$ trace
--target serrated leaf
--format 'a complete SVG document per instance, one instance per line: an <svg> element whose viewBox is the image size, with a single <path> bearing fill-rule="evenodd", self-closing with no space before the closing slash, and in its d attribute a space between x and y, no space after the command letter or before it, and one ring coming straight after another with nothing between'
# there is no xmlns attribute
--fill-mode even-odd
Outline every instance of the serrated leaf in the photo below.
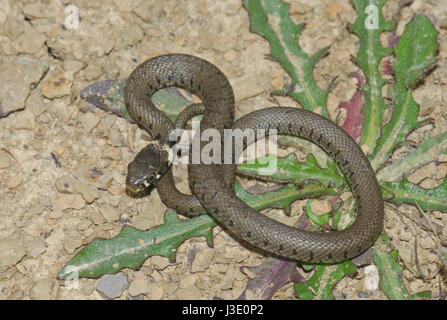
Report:
<svg viewBox="0 0 447 320"><path fill-rule="evenodd" d="M430 69L436 59L435 55L437 48L437 32L427 17L420 15L416 15L408 24L399 42L395 48L396 59L393 65L396 79L395 88L395 102L391 120L383 129L382 135L377 143L377 148L371 160L371 164L376 171L389 157L397 145L403 142L407 136L418 124L417 119L419 107L413 98L410 86L418 79L425 75L425 72Z"/></svg>
<svg viewBox="0 0 447 320"><path fill-rule="evenodd" d="M438 187L431 189L425 189L417 185L411 183L404 177L400 182L386 182L382 184L382 194L387 201L399 204L405 203L417 205L423 210L440 210L447 211L447 177Z"/></svg>
<svg viewBox="0 0 447 320"><path fill-rule="evenodd" d="M106 80L97 82L90 85L81 90L80 96L97 107L106 111L116 114L121 117L123 117L131 123L135 122L127 111L124 104L124 92L123 92L127 78L120 80ZM161 110L165 112L168 117L174 122L182 109L191 104L191 102L184 97L177 88L173 87L158 90L152 97L152 101L159 106Z"/></svg>
<svg viewBox="0 0 447 320"><path fill-rule="evenodd" d="M387 107L382 97L381 91L385 82L380 73L378 67L381 59L388 55L392 52L390 48L385 48L381 45L380 36L382 32L392 30L394 23L393 21L385 21L382 12L383 6L387 0L352 0L357 14L357 18L355 22L350 25L350 29L360 38L360 46L358 54L353 60L365 73L366 81L362 89L365 99L365 105L363 109L364 120L362 134L360 140L360 144L367 153L372 153L376 146L376 142L380 132L380 127L382 123L383 110Z"/></svg>
<svg viewBox="0 0 447 320"><path fill-rule="evenodd" d="M167 257L172 261L175 257L175 253L178 246L187 238L197 236L204 236L207 240L209 244L212 244L212 230L215 225L214 221L210 217L205 215L189 220L180 220L174 211L168 210L165 215L165 219L164 224L149 231L142 231L129 226L125 226L118 235L111 239L96 239L86 247L79 252L58 274L58 278L63 279L67 278L82 277L95 278L106 273L115 273L124 268L138 268L148 258L153 255L159 255Z"/></svg>
<svg viewBox="0 0 447 320"><path fill-rule="evenodd" d="M264 157L257 159L251 163L243 163L238 166L238 171L249 176L254 176L259 175L260 169L265 168L269 164L276 163L276 171L272 174L268 175L279 179L291 179L298 184L301 184L307 181L317 181L324 185L329 186L339 187L344 185L348 186L346 179L338 174L337 168L333 160L328 161L328 166L326 170L319 167L314 156L310 153L306 162L299 162L294 153L292 153L285 157L277 157L273 155L268 155Z"/></svg>
<svg viewBox="0 0 447 320"><path fill-rule="evenodd" d="M332 292L334 287L344 276L355 273L357 269L355 265L351 261L347 261L334 266L320 265L316 265L315 271L311 278L306 282L295 284L295 289L300 299L305 300L310 300L314 298L325 300L330 300L334 299Z"/></svg>
<svg viewBox="0 0 447 320"><path fill-rule="evenodd" d="M435 160L441 154L447 150L447 131L438 136L432 137L424 140L422 144L415 150L394 161L385 167L376 174L379 181L388 182L392 182L401 179L404 173L409 173L421 167L426 164Z"/></svg>
<svg viewBox="0 0 447 320"><path fill-rule="evenodd" d="M137 268L148 258L153 255L161 255L173 260L178 246L188 238L196 236L204 236L210 245L212 241L212 229L217 225L209 215L203 215L193 219L180 220L174 211L168 210L165 215L164 224L147 231L138 230L128 226L124 227L118 235L111 239L96 239L76 255L58 274L59 279L78 277L98 277L103 274L117 272L123 268ZM242 189L237 182L235 188L236 193L243 201L256 210L271 206L281 206L289 211L291 203L296 200L314 194L327 194L333 192L329 189L314 185L309 185L300 190L293 186L286 186L275 191L257 195L251 194Z"/></svg>
<svg viewBox="0 0 447 320"><path fill-rule="evenodd" d="M251 30L258 33L266 38L270 44L270 54L277 59L283 68L290 76L295 87L292 91L281 93L292 97L301 103L304 109L315 111L328 118L329 117L326 105L328 90L321 90L316 84L313 78L312 71L315 64L321 56L327 52L328 48L323 48L311 57L310 57L300 48L298 39L304 24L296 24L289 18L289 11L290 5L282 1L278 0L263 1L259 0L244 0L243 3L249 13Z"/></svg>
<svg viewBox="0 0 447 320"><path fill-rule="evenodd" d="M426 298L431 296L430 291L425 291L414 294L410 294L407 290L403 281L403 273L402 275L403 268L397 261L398 254L397 250L391 250L388 237L382 234L373 248L374 263L378 267L380 278L379 284L381 288L387 296L389 298L395 300L412 300L418 298Z"/></svg>

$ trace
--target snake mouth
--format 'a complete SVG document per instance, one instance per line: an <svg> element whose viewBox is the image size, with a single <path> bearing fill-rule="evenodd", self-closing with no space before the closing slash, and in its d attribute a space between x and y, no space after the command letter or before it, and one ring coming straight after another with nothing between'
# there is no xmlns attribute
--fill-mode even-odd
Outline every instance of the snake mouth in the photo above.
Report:
<svg viewBox="0 0 447 320"><path fill-rule="evenodd" d="M150 183L147 179L146 179L141 182L137 184L126 184L126 194L127 194L132 197L142 197L148 195L152 190L154 186L154 185Z"/></svg>

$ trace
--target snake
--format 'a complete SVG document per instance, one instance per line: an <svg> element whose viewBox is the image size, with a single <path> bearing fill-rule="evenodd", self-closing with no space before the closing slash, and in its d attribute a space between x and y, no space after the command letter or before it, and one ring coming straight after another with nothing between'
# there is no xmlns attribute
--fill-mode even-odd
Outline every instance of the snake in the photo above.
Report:
<svg viewBox="0 0 447 320"><path fill-rule="evenodd" d="M184 54L166 54L150 58L137 66L131 73L124 88L125 107L138 124L149 133L152 139L135 157L127 167L126 188L136 193L156 187L162 199L169 207L192 216L207 212L230 234L274 255L297 261L312 263L336 263L349 260L361 254L374 244L383 227L384 205L380 187L369 161L357 143L342 129L330 120L318 114L301 108L276 106L257 110L246 115L234 122L235 100L233 90L228 79L215 65L201 58ZM303 230L279 222L253 209L237 197L233 187L235 164L192 162L188 164L188 174L192 195L182 195L175 187L168 155L173 144L170 135L176 126L167 115L153 104L151 97L158 90L173 86L182 88L201 98L203 115L199 130L213 129L223 135L225 129L243 128L271 130L275 129L280 134L300 137L315 143L334 159L348 181L356 207L355 219L349 226L341 230L325 232ZM201 151L204 145L203 140L200 144Z"/></svg>

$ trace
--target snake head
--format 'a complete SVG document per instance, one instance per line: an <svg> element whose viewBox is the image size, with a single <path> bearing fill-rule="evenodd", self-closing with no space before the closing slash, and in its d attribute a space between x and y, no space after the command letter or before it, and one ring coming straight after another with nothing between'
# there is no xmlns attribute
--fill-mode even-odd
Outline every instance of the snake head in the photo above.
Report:
<svg viewBox="0 0 447 320"><path fill-rule="evenodd" d="M134 194L138 194L151 188L156 182L166 171L167 167L164 159L164 155L157 143L157 141L154 141L144 148L137 154L135 158L128 166L128 171L126 179L126 189L130 191Z"/></svg>

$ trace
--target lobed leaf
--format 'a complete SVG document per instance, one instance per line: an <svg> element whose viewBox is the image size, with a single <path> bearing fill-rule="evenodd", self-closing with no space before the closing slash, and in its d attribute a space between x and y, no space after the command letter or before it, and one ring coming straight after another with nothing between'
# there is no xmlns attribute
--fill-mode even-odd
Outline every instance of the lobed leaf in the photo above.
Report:
<svg viewBox="0 0 447 320"><path fill-rule="evenodd" d="M202 215L194 219L180 220L174 211L168 210L165 215L164 224L147 231L138 230L129 226L125 226L118 235L111 239L96 239L74 256L70 262L59 272L58 279L81 277L95 278L107 273L115 273L125 267L134 269L143 264L146 259L153 255L167 256L171 261L175 259L175 253L179 245L189 238L197 236L204 236L209 244L212 245L212 229L217 225L209 215ZM235 188L236 193L243 201L256 210L272 206L281 206L289 211L291 203L300 198L314 194L328 193L327 189L312 185L307 186L301 190L289 185L275 191L257 195L246 192L237 182Z"/></svg>
<svg viewBox="0 0 447 320"><path fill-rule="evenodd" d="M425 291L414 294L410 294L407 290L403 281L403 277L402 272L403 268L397 261L398 254L397 250L391 251L390 245L388 237L382 234L379 238L375 246L372 248L375 265L378 267L380 278L379 284L381 288L388 297L389 298L395 300L412 300L418 298L425 298L430 297L431 293L429 291Z"/></svg>
<svg viewBox="0 0 447 320"><path fill-rule="evenodd" d="M385 81L382 77L378 68L380 61L392 52L390 48L384 48L380 42L380 36L382 32L392 30L394 25L394 21L385 21L382 12L383 6L387 0L351 0L357 13L357 18L354 23L349 25L350 29L360 38L360 47L357 57L353 58L354 62L364 71L366 81L362 88L364 94L365 104L363 110L364 119L363 122L363 128L360 140L360 144L366 153L372 153L376 147L376 142L379 135L383 117L383 111L386 107L381 91Z"/></svg>
<svg viewBox="0 0 447 320"><path fill-rule="evenodd" d="M425 189L417 185L411 183L404 177L400 182L386 182L382 184L382 194L387 201L399 204L406 203L415 205L419 205L422 210L440 210L447 211L447 177L438 187L431 189Z"/></svg>
<svg viewBox="0 0 447 320"><path fill-rule="evenodd" d="M407 136L418 124L417 119L419 107L412 96L411 86L420 78L432 67L436 60L437 40L438 33L427 17L420 15L416 15L407 25L403 34L398 43L394 48L396 57L393 67L395 72L395 101L391 120L383 129L382 135L377 142L377 148L370 162L375 170L379 169L389 157L397 145L403 142Z"/></svg>
<svg viewBox="0 0 447 320"><path fill-rule="evenodd" d="M276 162L276 171L268 176L275 178L292 180L298 184L301 184L307 181L315 181L319 182L323 185L328 186L340 187L348 184L346 179L338 174L337 167L332 159L328 161L328 166L326 169L322 169L318 164L315 158L312 154L309 154L306 162L299 162L294 153L292 153L285 157L278 157L271 155L257 159L251 163L247 162L239 165L237 170L248 176L254 176L259 175L259 170L266 167L266 163L271 164Z"/></svg>
<svg viewBox="0 0 447 320"><path fill-rule="evenodd" d="M283 68L290 76L295 87L293 90L285 92L276 92L276 94L281 94L288 95L300 102L304 109L311 110L329 118L326 105L328 92L328 89L322 91L317 85L313 78L312 71L315 64L321 56L327 52L328 48L323 48L311 57L304 52L299 45L298 39L304 24L296 24L289 18L289 9L290 5L280 0L260 1L262 0L243 0L243 4L249 13L251 30L265 37L270 42L270 54L280 63Z"/></svg>

